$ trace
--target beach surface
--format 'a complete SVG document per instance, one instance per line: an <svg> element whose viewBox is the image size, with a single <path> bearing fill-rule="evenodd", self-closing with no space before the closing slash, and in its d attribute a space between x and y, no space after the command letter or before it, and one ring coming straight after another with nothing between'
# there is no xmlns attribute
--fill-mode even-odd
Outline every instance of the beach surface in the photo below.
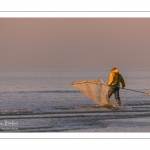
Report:
<svg viewBox="0 0 150 150"><path fill-rule="evenodd" d="M46 69L19 70L15 69L5 69L0 71L0 132L68 132L75 132L79 133L90 132L100 132L98 133L107 132L150 132L150 95L126 90L120 90L120 95L123 107L124 108L109 108L101 107L82 94L72 87L71 82L75 81L94 80L101 78L107 83L109 73L109 69ZM150 80L149 76L150 72L148 69L123 69L119 71L125 79L127 88L145 92L150 90L149 86L150 84Z"/></svg>

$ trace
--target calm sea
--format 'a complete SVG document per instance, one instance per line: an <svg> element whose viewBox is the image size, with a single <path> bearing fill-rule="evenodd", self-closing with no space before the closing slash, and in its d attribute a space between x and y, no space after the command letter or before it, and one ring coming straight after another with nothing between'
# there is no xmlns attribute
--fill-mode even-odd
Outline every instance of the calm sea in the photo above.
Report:
<svg viewBox="0 0 150 150"><path fill-rule="evenodd" d="M124 90L120 90L120 95L123 107L122 109L106 108L102 108L72 87L71 82L76 81L90 80L102 78L107 83L110 70L108 69L29 69L1 69L0 72L0 132L150 132L150 95ZM126 88L145 92L150 91L150 69L123 69L119 71L124 77L126 84Z"/></svg>

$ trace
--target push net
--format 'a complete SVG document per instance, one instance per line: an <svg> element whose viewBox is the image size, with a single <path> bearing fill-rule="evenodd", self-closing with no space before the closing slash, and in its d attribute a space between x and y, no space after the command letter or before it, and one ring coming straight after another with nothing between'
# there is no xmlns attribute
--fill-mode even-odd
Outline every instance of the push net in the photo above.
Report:
<svg viewBox="0 0 150 150"><path fill-rule="evenodd" d="M93 80L78 82L74 82L73 81L72 86L75 88L86 96L90 99L96 103L101 106L112 106L113 104L108 100L107 96L109 88L109 86L101 79L98 80Z"/></svg>

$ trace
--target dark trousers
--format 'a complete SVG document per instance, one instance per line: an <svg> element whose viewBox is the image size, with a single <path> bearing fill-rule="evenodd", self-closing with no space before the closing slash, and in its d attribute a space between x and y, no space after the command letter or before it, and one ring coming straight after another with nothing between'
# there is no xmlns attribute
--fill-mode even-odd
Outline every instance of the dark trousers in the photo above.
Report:
<svg viewBox="0 0 150 150"><path fill-rule="evenodd" d="M114 92L115 99L118 105L121 105L121 103L119 95L119 84L117 84L110 86L110 87L108 91L108 100L112 95Z"/></svg>

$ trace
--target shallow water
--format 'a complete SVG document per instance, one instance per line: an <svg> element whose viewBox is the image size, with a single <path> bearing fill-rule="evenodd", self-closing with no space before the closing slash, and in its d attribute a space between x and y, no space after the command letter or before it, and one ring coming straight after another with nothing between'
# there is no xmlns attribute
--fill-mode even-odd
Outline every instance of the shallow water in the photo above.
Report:
<svg viewBox="0 0 150 150"><path fill-rule="evenodd" d="M150 95L124 90L120 90L120 95L123 107L119 109L115 108L107 108L99 106L72 87L71 82L75 81L90 80L102 78L107 83L109 73L109 69L49 69L30 70L4 69L0 71L0 119L0 132L150 132ZM150 84L150 69L123 69L119 71L123 76L126 82L126 86L127 88L145 92L150 90L149 86Z"/></svg>

